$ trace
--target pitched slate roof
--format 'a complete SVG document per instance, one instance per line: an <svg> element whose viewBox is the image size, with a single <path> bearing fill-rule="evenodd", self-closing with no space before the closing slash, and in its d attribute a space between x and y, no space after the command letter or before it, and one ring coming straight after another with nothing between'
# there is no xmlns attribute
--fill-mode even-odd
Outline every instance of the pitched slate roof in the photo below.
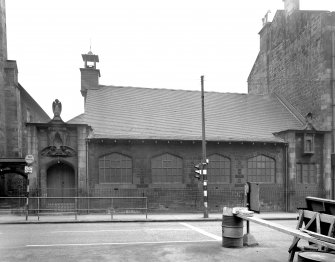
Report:
<svg viewBox="0 0 335 262"><path fill-rule="evenodd" d="M83 114L81 114L67 121L68 124L85 124L84 114L85 116L84 112Z"/></svg>
<svg viewBox="0 0 335 262"><path fill-rule="evenodd" d="M86 102L84 119L86 124L92 126L95 138L130 139L197 140L201 140L201 91L192 91L111 86L100 86L100 89L88 90ZM290 129L300 129L303 125L276 96L245 94L206 92L205 97L206 139L210 141L247 141L280 142L283 141L272 133Z"/></svg>

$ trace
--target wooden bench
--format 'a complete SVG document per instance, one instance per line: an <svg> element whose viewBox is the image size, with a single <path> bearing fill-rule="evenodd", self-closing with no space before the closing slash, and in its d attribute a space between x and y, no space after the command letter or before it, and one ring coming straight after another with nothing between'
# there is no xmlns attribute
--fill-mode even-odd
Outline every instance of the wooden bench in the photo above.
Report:
<svg viewBox="0 0 335 262"><path fill-rule="evenodd" d="M335 216L329 215L307 210L299 210L299 216L297 225L295 229L280 225L273 222L264 220L256 217L252 217L241 214L237 214L237 216L245 220L257 223L262 225L279 231L293 236L294 237L291 245L289 249L289 257L288 261L292 262L294 258L295 252L303 250L298 245L299 240L302 239L312 243L316 244L316 250L323 251L335 250L334 228L335 222Z"/></svg>
<svg viewBox="0 0 335 262"><path fill-rule="evenodd" d="M299 216L298 221L296 229L306 233L315 238L331 243L335 244L334 233L335 220L335 216L307 210L299 210ZM300 249L297 245L300 239L298 236L295 236L291 245L288 251L290 253L289 257L289 261L293 261L295 252L298 251L304 251L308 250L323 251L335 250L335 249L309 240L308 241L316 244L317 245L312 245L301 248Z"/></svg>
<svg viewBox="0 0 335 262"><path fill-rule="evenodd" d="M318 212L331 215L335 215L335 200L321 198L313 197L308 196L308 197L305 198L307 208L305 209L312 211Z"/></svg>

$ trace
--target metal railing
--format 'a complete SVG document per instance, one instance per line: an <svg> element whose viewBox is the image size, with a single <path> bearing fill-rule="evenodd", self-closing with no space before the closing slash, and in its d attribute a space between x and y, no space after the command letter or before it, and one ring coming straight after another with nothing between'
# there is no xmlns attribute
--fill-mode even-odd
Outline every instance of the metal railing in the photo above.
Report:
<svg viewBox="0 0 335 262"><path fill-rule="evenodd" d="M11 202L11 209L0 209L0 212L9 212L7 211L22 213L26 213L26 219L27 221L30 213L36 214L39 220L41 214L53 213L54 214L58 212L65 213L73 213L76 221L78 215L82 214L103 213L107 213L111 215L111 220L113 220L115 214L124 211L129 211L133 213L138 212L142 213L145 212L146 220L148 215L148 202L147 197L29 197L29 206L26 205L26 201L27 197L0 197L0 200L6 200ZM90 207L94 206L94 208Z"/></svg>
<svg viewBox="0 0 335 262"><path fill-rule="evenodd" d="M85 213L106 211L112 213L111 215L121 211L128 212L140 212L144 207L147 212L200 212L203 207L203 192L201 188L133 188L131 189L107 187L109 188L90 188L86 191L70 188L65 191L60 192L55 189L49 188L43 188L31 190L29 196L29 210L35 214L39 212L77 212L78 214ZM317 187L296 185L296 189L287 191L283 185L279 184L260 184L260 195L261 211L273 212L294 211L305 204L305 197L310 196L326 198L328 193ZM210 212L221 212L223 207L230 207L243 206L244 202L244 188L228 185L224 188L208 188L208 204ZM10 210L21 213L25 212L26 197L25 192L21 192L22 195L9 195L6 197L0 197L0 213Z"/></svg>

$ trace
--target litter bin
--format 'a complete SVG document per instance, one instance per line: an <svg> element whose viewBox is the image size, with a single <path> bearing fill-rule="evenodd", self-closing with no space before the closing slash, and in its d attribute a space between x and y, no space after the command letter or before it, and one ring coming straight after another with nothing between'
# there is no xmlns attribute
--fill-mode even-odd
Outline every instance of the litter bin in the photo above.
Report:
<svg viewBox="0 0 335 262"><path fill-rule="evenodd" d="M238 248L243 247L243 219L237 217L232 214L231 209L224 208L224 210L222 220L222 247Z"/></svg>

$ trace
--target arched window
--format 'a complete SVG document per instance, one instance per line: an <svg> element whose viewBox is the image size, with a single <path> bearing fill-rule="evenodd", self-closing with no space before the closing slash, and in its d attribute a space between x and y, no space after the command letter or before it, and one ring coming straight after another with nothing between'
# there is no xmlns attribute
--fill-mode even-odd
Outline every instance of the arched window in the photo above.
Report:
<svg viewBox="0 0 335 262"><path fill-rule="evenodd" d="M267 157L263 155L258 155L258 156L248 159L248 166L247 181L250 182L260 182L275 183L275 160L271 158Z"/></svg>
<svg viewBox="0 0 335 262"><path fill-rule="evenodd" d="M113 153L99 158L99 183L124 183L129 184L133 182L132 175L132 160L130 157L117 153Z"/></svg>
<svg viewBox="0 0 335 262"><path fill-rule="evenodd" d="M209 161L208 167L207 168L208 172L208 176L207 177L209 182L214 183L230 183L231 181L231 163L230 159L221 155L217 154L213 154L208 157Z"/></svg>
<svg viewBox="0 0 335 262"><path fill-rule="evenodd" d="M182 169L183 171L182 164L182 158L181 158L167 153L162 155L152 158L151 163L152 179L152 183L160 184L163 183L182 183Z"/></svg>

